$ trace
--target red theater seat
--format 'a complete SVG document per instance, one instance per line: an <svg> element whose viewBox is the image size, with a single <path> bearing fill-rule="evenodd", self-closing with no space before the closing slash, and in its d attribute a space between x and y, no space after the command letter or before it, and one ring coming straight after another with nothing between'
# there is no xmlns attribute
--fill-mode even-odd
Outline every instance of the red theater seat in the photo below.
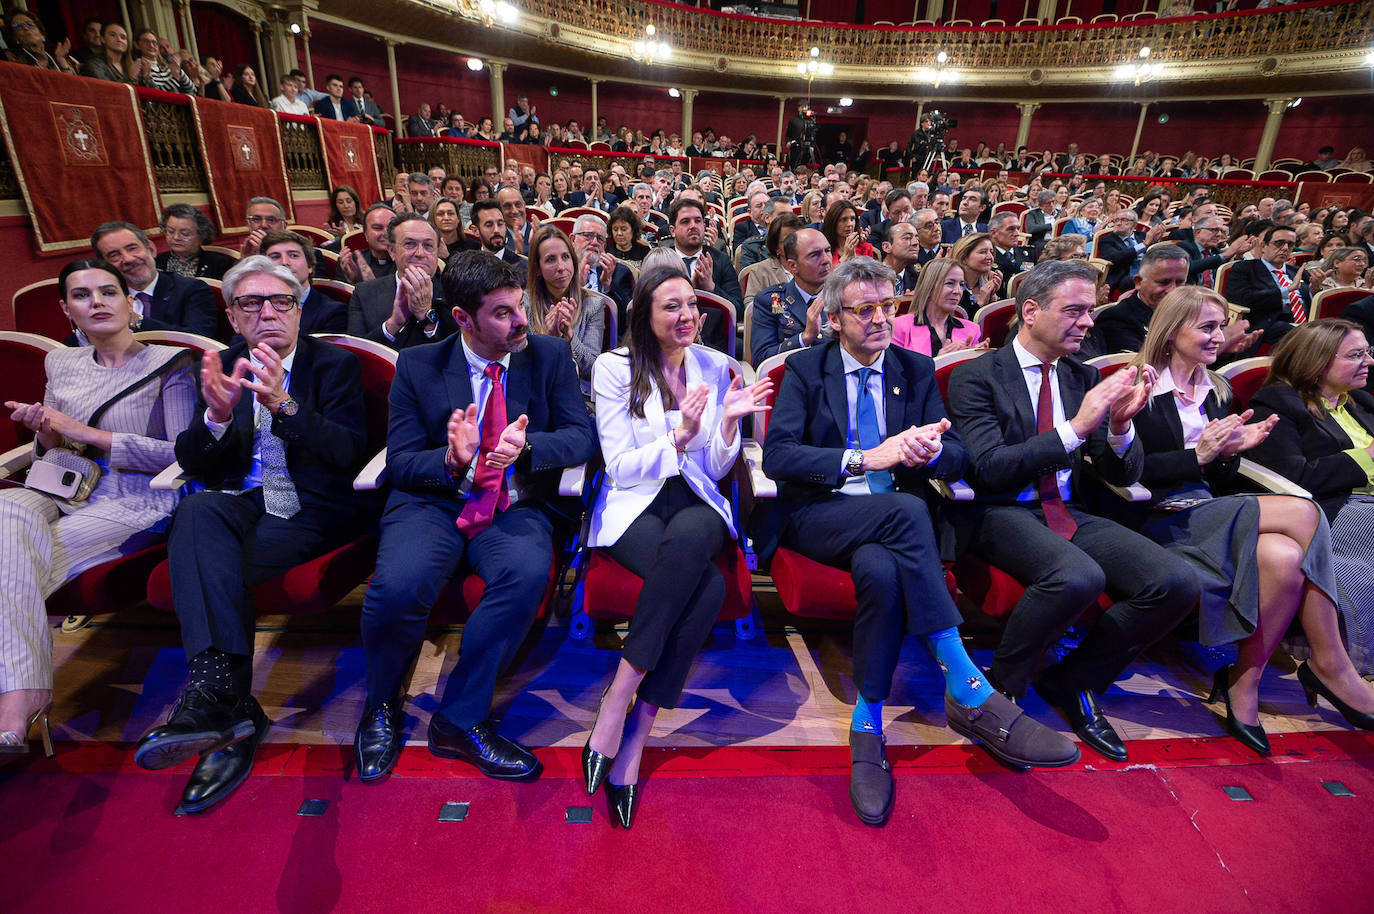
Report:
<svg viewBox="0 0 1374 914"><path fill-rule="evenodd" d="M17 290L12 297L12 311L15 327L19 332L39 335L59 342L66 339L72 332L72 326L59 304L61 297L58 286L58 279L54 278L31 283Z"/></svg>

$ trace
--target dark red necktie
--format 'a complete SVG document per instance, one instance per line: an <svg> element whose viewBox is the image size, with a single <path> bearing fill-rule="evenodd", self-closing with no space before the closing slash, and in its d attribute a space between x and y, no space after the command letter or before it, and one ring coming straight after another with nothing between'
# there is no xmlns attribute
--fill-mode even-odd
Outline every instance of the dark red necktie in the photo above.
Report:
<svg viewBox="0 0 1374 914"><path fill-rule="evenodd" d="M495 450L507 425L507 405L501 381L502 367L497 361L486 365L485 374L491 381L491 387L480 424L480 445L475 459L477 463L469 496L457 520L457 527L469 540L492 525L496 511L509 508L509 496L506 484L506 470L487 466L485 456Z"/></svg>
<svg viewBox="0 0 1374 914"><path fill-rule="evenodd" d="M1044 515L1049 528L1067 540L1072 540L1078 527L1064 504L1058 486L1056 473L1052 472L1040 477L1037 482L1037 490ZM1037 435L1054 430L1054 422L1051 385L1055 382L1053 366L1043 362L1040 366L1042 376L1037 407Z"/></svg>
<svg viewBox="0 0 1374 914"><path fill-rule="evenodd" d="M1274 271L1276 281L1281 291L1287 299L1294 325L1304 323L1308 318L1299 292L1295 284L1291 283L1282 269Z"/></svg>

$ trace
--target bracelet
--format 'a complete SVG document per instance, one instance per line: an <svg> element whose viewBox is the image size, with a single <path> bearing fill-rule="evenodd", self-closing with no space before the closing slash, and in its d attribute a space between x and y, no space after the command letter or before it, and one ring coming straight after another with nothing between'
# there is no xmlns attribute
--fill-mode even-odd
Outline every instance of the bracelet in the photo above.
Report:
<svg viewBox="0 0 1374 914"><path fill-rule="evenodd" d="M677 429L671 429L668 433L669 439L675 450L680 454L685 454L686 450L685 446L680 446L677 441L675 433Z"/></svg>

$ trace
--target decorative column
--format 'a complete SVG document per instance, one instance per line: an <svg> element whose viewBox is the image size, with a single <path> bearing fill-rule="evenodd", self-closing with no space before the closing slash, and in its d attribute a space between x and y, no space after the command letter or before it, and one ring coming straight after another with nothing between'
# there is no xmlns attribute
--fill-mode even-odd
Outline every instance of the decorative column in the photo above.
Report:
<svg viewBox="0 0 1374 914"><path fill-rule="evenodd" d="M1040 0L1039 5L1037 9L1036 16L1042 23L1049 24L1055 22L1058 3L1057 0Z"/></svg>
<svg viewBox="0 0 1374 914"><path fill-rule="evenodd" d="M259 78L265 93L275 93L269 86L275 87L280 79L293 69L298 67L298 58L294 38L290 30L289 24L284 15L278 14L270 21L270 61L275 69L271 79L265 75Z"/></svg>
<svg viewBox="0 0 1374 914"><path fill-rule="evenodd" d="M1020 120L1015 140L1014 149L1027 144L1033 113L1041 106L1037 103L1017 103L1020 114Z"/></svg>
<svg viewBox="0 0 1374 914"><path fill-rule="evenodd" d="M199 52L191 12L189 0L181 0L177 4L177 10L181 24L184 43L183 47L190 52L195 60L199 60Z"/></svg>
<svg viewBox="0 0 1374 914"><path fill-rule="evenodd" d="M1141 103L1141 109L1137 125L1130 152L1127 158L1126 166L1127 168L1137 155L1143 130L1144 124L1146 120L1150 103Z"/></svg>
<svg viewBox="0 0 1374 914"><path fill-rule="evenodd" d="M502 125L505 114L503 75L508 65L503 63L488 61L489 74L492 108L493 129L499 132L498 125Z"/></svg>
<svg viewBox="0 0 1374 914"><path fill-rule="evenodd" d="M1264 100L1268 113L1256 155L1253 170L1257 174L1269 168L1276 142L1284 115L1292 99L1288 98L1272 98Z"/></svg>
<svg viewBox="0 0 1374 914"><path fill-rule="evenodd" d="M777 139L775 147L775 153L780 159L784 159L783 150L783 140L786 121L786 108L787 96L778 96L779 109L777 135Z"/></svg>
<svg viewBox="0 0 1374 914"><path fill-rule="evenodd" d="M596 139L597 124L599 119L598 102L598 88L600 80L594 79L590 79L591 101L591 117L588 130L586 131L586 135L589 139L589 143Z"/></svg>
<svg viewBox="0 0 1374 914"><path fill-rule="evenodd" d="M119 0L119 6L122 24L128 35L133 36L134 31L128 5L126 0Z"/></svg>
<svg viewBox="0 0 1374 914"><path fill-rule="evenodd" d="M305 61L305 69L308 87L315 88L315 83L310 48L311 31L308 22L307 12L302 7L302 27L301 38Z"/></svg>
<svg viewBox="0 0 1374 914"><path fill-rule="evenodd" d="M682 101L682 135L684 147L691 144L693 117L693 102L699 91L694 89L681 89Z"/></svg>
<svg viewBox="0 0 1374 914"><path fill-rule="evenodd" d="M262 23L255 20L252 24L253 42L256 50L257 64L256 71L258 75L260 88L265 92L270 84L267 74L266 60L263 48Z"/></svg>
<svg viewBox="0 0 1374 914"><path fill-rule="evenodd" d="M388 39L385 42L388 68L395 128L398 136L402 135L404 119L401 112L398 77L396 64L395 49L398 42Z"/></svg>
<svg viewBox="0 0 1374 914"><path fill-rule="evenodd" d="M927 5L927 14L925 18L938 22L943 17L944 11L944 0L928 0Z"/></svg>

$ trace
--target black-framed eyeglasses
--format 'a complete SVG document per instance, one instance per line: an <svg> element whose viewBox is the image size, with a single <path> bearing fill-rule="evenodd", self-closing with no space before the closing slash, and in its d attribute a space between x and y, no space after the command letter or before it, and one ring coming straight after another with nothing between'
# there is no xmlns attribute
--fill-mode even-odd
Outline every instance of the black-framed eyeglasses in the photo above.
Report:
<svg viewBox="0 0 1374 914"><path fill-rule="evenodd" d="M280 313L288 313L298 305L298 300L295 295L285 294L277 294L268 296L247 294L234 297L231 302L244 313L257 313L261 311L265 302L270 302L274 310Z"/></svg>
<svg viewBox="0 0 1374 914"><path fill-rule="evenodd" d="M894 317L899 302L899 298L893 297L875 303L871 302L865 303L855 306L842 306L842 310L852 313L860 320L864 322L870 322L875 316L878 310L881 309L886 319L890 319Z"/></svg>
<svg viewBox="0 0 1374 914"><path fill-rule="evenodd" d="M1297 240L1287 240L1271 239L1269 243L1276 248L1291 248L1295 246Z"/></svg>

